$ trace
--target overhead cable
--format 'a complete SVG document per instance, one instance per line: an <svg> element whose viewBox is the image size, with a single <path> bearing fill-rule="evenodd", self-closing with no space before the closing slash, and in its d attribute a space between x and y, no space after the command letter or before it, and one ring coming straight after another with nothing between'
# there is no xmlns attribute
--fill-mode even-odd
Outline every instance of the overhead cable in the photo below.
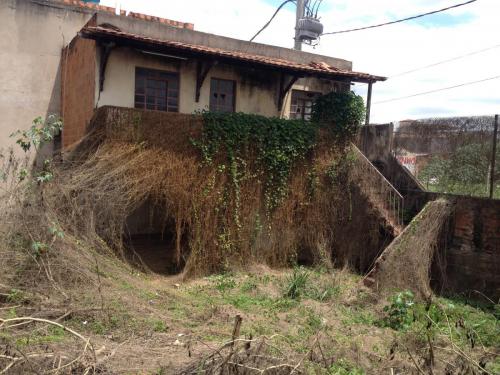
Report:
<svg viewBox="0 0 500 375"><path fill-rule="evenodd" d="M441 61L427 65L421 67L406 71L390 76L390 78L393 78L401 76L412 73L429 68L440 65L450 62L462 59L466 57L472 56L478 54L494 49L500 47L500 44L498 44L493 46L472 52Z"/></svg>
<svg viewBox="0 0 500 375"><path fill-rule="evenodd" d="M380 104L385 103L402 100L405 99L429 94L443 91L461 87L480 83L492 80L499 79L500 75L496 76L495 76L475 81L468 82L452 86L442 88L414 94L395 98L379 101L372 104Z"/></svg>
<svg viewBox="0 0 500 375"><path fill-rule="evenodd" d="M478 1L476 0L470 0L465 2L457 4L444 8L417 15L401 19L396 20L374 25L369 26L350 29L331 32L324 33L321 35L331 35L351 32L358 31L380 27L394 24L416 19L430 15L446 11L451 9L460 7Z"/></svg>
<svg viewBox="0 0 500 375"><path fill-rule="evenodd" d="M267 27L272 21L276 16L281 9L288 3L293 2L295 2L295 0L286 0L281 3L267 23L248 41L252 42L261 32L267 28Z"/></svg>

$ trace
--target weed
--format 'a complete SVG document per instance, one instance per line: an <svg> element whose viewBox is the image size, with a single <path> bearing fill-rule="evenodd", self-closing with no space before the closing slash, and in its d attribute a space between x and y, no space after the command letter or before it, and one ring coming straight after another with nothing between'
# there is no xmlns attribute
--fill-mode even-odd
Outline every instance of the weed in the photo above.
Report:
<svg viewBox="0 0 500 375"><path fill-rule="evenodd" d="M15 307L11 307L13 308L8 309L6 318L9 319L18 317L17 316L17 311Z"/></svg>
<svg viewBox="0 0 500 375"><path fill-rule="evenodd" d="M133 290L134 288L131 284L126 281L122 280L121 280L119 284L120 284L120 287L124 290Z"/></svg>
<svg viewBox="0 0 500 375"><path fill-rule="evenodd" d="M341 359L332 365L328 370L328 375L363 375L365 374L364 370L349 363L348 361Z"/></svg>
<svg viewBox="0 0 500 375"><path fill-rule="evenodd" d="M37 345L44 344L55 343L63 341L65 336L65 332L63 328L54 326L48 326L46 334L38 331L34 331L30 336L21 337L16 340L16 347L21 348L30 345Z"/></svg>
<svg viewBox="0 0 500 375"><path fill-rule="evenodd" d="M312 287L307 289L306 292L306 296L312 299L320 302L324 302L327 301L340 294L340 288L339 286L335 286L327 285L329 286L319 287Z"/></svg>
<svg viewBox="0 0 500 375"><path fill-rule="evenodd" d="M98 335L102 335L105 333L106 329L104 323L98 320L97 320L90 323L89 327L93 333Z"/></svg>
<svg viewBox="0 0 500 375"><path fill-rule="evenodd" d="M361 310L355 308L341 307L340 310L345 314L345 319L342 320L343 324L348 325L357 324L366 325L370 326L376 323L376 319L371 311Z"/></svg>
<svg viewBox="0 0 500 375"><path fill-rule="evenodd" d="M166 332L168 329L168 327L164 321L160 320L152 319L153 320L149 320L148 323L150 325L154 332Z"/></svg>
<svg viewBox="0 0 500 375"><path fill-rule="evenodd" d="M11 289L7 296L7 301L11 303L21 303L25 301L27 299L23 291L16 289Z"/></svg>
<svg viewBox="0 0 500 375"><path fill-rule="evenodd" d="M486 370L493 374L500 374L500 357L496 357L494 360L486 364Z"/></svg>
<svg viewBox="0 0 500 375"><path fill-rule="evenodd" d="M224 293L227 291L236 287L236 282L231 274L225 273L226 274L215 275L208 278L210 280L215 284L215 287L219 292Z"/></svg>
<svg viewBox="0 0 500 375"><path fill-rule="evenodd" d="M158 293L144 290L141 290L140 295L143 299L150 301L155 300L159 297Z"/></svg>
<svg viewBox="0 0 500 375"><path fill-rule="evenodd" d="M301 297L305 290L310 277L310 272L306 269L302 267L295 267L292 273L288 276L286 280L286 284L284 294L285 297L293 299L297 299Z"/></svg>
<svg viewBox="0 0 500 375"><path fill-rule="evenodd" d="M404 330L410 327L414 320L413 312L414 300L414 294L410 291L404 291L396 294L389 299L390 304L383 309L386 315L382 320L382 326L389 327L395 330Z"/></svg>
<svg viewBox="0 0 500 375"><path fill-rule="evenodd" d="M254 278L249 278L249 279L244 281L241 285L240 290L245 293L250 292L257 289L257 283Z"/></svg>

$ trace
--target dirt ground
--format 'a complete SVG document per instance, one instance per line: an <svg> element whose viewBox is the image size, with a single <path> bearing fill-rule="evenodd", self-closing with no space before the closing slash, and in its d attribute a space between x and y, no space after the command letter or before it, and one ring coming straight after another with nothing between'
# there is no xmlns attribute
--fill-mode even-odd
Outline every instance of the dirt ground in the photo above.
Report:
<svg viewBox="0 0 500 375"><path fill-rule="evenodd" d="M424 368L428 349L417 326L404 331L398 331L381 323L387 314L382 307L387 304L360 284L360 277L345 270L300 269L272 270L262 265L243 272L218 275L184 282L180 276L164 276L142 273L131 268L119 275L100 270L101 284L99 288L83 288L68 301L7 288L3 284L0 308L0 319L13 319L27 316L57 322L82 336L84 341L68 331L44 322L32 322L20 327L8 328L0 326L0 371L9 364L8 358L19 358L18 353L38 353L54 359L42 365L34 359L11 367L6 373L42 373L58 367L57 358L64 363L78 356L81 363L97 363L90 373L121 374L179 374L193 364L200 364L212 353L232 339L236 316L243 318L238 338L254 343L260 340L280 352L272 355L279 363L291 365L285 372L269 372L270 374L289 373L297 366L295 373L312 374L417 374ZM435 361L433 374L494 374L467 367L461 368L459 362L465 356L477 364L482 360L498 367L498 320L493 314L465 305L460 305L463 326L467 326L467 321L483 324L476 332L496 330L495 337L486 339L478 334L474 349L458 332L452 338L456 343L450 345L445 326L436 336L433 346ZM85 373L84 367L70 366L52 373ZM450 300L436 299L437 304L451 304ZM93 350L85 347L87 338ZM204 374L210 372L202 369L195 373ZM301 274L306 281L300 283ZM251 371L235 373L260 373Z"/></svg>

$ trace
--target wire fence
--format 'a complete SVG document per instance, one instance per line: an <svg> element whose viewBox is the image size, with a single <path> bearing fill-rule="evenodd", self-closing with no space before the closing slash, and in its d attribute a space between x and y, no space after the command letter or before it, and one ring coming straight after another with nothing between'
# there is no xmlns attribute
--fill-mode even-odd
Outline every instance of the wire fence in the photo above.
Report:
<svg viewBox="0 0 500 375"><path fill-rule="evenodd" d="M490 189L493 198L500 199L500 154L499 135L495 136L495 116L473 116L471 117L451 117L401 121L395 130L394 137L394 149L397 159L411 171L425 187L430 191L486 197L490 197ZM496 151L493 150L496 142Z"/></svg>

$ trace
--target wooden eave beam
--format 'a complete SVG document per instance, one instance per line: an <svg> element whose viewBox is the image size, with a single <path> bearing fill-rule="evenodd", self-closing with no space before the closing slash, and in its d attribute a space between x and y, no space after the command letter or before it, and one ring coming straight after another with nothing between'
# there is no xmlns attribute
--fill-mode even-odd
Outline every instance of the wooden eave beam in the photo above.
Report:
<svg viewBox="0 0 500 375"><path fill-rule="evenodd" d="M109 57L111 53L112 49L117 45L113 42L103 42L105 43L100 43L101 54L100 58L99 75L99 93L103 91L104 85L106 68L108 63Z"/></svg>
<svg viewBox="0 0 500 375"><path fill-rule="evenodd" d="M217 60L204 60L198 59L196 65L196 82L195 101L198 102L200 97L201 89L207 75L211 68L217 64Z"/></svg>
<svg viewBox="0 0 500 375"><path fill-rule="evenodd" d="M139 49L148 50L163 53L173 54L187 58L198 59L202 58L205 61L212 61L216 60L220 63L228 63L228 64L254 68L258 67L265 70L275 71L278 69L285 74L302 77L313 77L348 83L352 82L367 83L386 80L382 77L374 77L365 78L316 72L304 71L300 69L283 67L281 68L263 63L256 64L254 61L248 61L240 60L236 58L228 56L215 56L208 53L190 51L185 49L151 43L146 43L129 39L110 36L99 36L81 32L78 34L84 38L96 40L103 44L110 43L117 45Z"/></svg>
<svg viewBox="0 0 500 375"><path fill-rule="evenodd" d="M293 75L286 81L284 72L282 73L280 77L280 82L278 96L278 110L281 111L283 106L284 100L285 97L287 93L301 76L297 75Z"/></svg>

